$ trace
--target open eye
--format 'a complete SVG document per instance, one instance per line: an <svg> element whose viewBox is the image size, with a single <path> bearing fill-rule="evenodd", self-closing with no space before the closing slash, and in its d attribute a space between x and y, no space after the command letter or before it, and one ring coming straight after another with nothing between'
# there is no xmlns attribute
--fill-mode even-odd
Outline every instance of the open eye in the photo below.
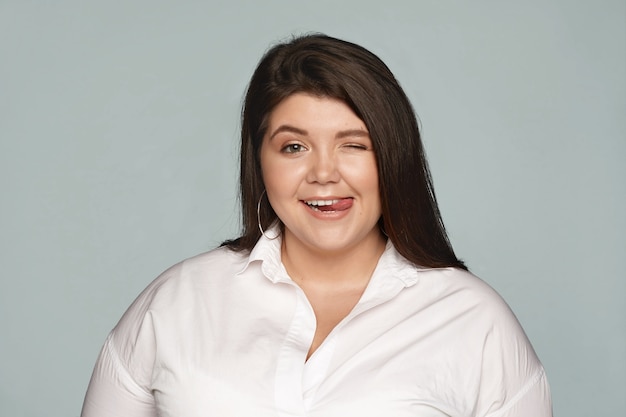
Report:
<svg viewBox="0 0 626 417"><path fill-rule="evenodd" d="M286 153L298 153L304 151L306 148L302 145L298 143L292 143L285 145L281 150L281 152Z"/></svg>

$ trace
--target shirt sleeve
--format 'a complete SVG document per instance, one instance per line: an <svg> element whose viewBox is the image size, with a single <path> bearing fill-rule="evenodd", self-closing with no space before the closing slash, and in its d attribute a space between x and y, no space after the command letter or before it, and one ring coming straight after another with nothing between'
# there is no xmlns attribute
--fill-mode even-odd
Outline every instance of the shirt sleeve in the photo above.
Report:
<svg viewBox="0 0 626 417"><path fill-rule="evenodd" d="M532 346L519 322L509 307L494 290L491 297L482 298L484 323L489 323L484 339L482 351L480 387L478 398L478 416L485 417L552 417L552 406L549 387L545 371Z"/></svg>
<svg viewBox="0 0 626 417"><path fill-rule="evenodd" d="M550 390L544 370L542 368L534 379L529 382L505 407L493 413L488 414L486 417L552 417L552 407Z"/></svg>
<svg viewBox="0 0 626 417"><path fill-rule="evenodd" d="M127 310L106 340L98 358L88 387L82 410L81 417L111 417L116 416L157 417L155 401L151 386L156 354L156 344L155 329L152 314L152 307L163 283L180 272L180 265L176 265L165 272L149 285Z"/></svg>
<svg viewBox="0 0 626 417"><path fill-rule="evenodd" d="M101 351L91 378L83 406L81 417L105 417L122 416L145 417L157 417L153 395L135 381L123 364L113 345L113 338L111 334L107 339Z"/></svg>
<svg viewBox="0 0 626 417"><path fill-rule="evenodd" d="M182 263L173 266L158 277L138 296L122 317L105 341L95 366L83 405L81 417L116 417L121 416L144 417L158 417L152 387L152 379L156 358L157 347L155 325L153 318L153 306L166 282L181 275Z"/></svg>

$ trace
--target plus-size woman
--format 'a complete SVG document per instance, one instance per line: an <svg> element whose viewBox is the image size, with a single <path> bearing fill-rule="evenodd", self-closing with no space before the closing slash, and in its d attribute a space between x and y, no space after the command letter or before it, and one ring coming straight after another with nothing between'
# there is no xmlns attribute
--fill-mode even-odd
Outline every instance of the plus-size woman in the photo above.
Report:
<svg viewBox="0 0 626 417"><path fill-rule="evenodd" d="M379 58L358 45L321 35L308 35L274 46L263 56L248 86L242 117L240 189L243 234L212 251L181 262L163 273L137 298L108 337L96 365L83 407L83 417L125 416L150 417L216 416L407 417L551 417L550 391L544 370L513 313L495 291L469 272L453 252L440 217L413 109L391 72Z"/></svg>

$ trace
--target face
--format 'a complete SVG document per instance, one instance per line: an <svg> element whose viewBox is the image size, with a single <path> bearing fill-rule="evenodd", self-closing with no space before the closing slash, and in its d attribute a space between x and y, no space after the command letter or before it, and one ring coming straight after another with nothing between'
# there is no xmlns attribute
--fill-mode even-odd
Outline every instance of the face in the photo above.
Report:
<svg viewBox="0 0 626 417"><path fill-rule="evenodd" d="M270 113L268 127L261 148L261 165L265 187L270 204L285 226L284 244L290 249L299 249L324 253L338 253L380 243L381 235L377 225L381 213L376 160L369 134L363 121L357 117L347 105L339 100L297 93L284 100Z"/></svg>

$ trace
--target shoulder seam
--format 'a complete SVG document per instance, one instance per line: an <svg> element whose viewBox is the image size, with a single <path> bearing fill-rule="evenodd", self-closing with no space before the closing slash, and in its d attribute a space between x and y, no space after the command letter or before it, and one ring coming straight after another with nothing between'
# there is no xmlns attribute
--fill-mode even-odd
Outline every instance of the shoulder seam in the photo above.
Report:
<svg viewBox="0 0 626 417"><path fill-rule="evenodd" d="M545 375L545 371L542 366L539 371L507 404L502 408L501 408L494 413L485 415L485 417L498 417L502 415L512 407L532 389L537 383L543 379Z"/></svg>
<svg viewBox="0 0 626 417"><path fill-rule="evenodd" d="M112 365L117 370L126 377L125 379L131 383L134 387L146 395L150 395L150 392L139 384L135 380L130 372L126 366L123 362L114 346L113 336L113 332L111 332L105 341L104 348L111 357Z"/></svg>

